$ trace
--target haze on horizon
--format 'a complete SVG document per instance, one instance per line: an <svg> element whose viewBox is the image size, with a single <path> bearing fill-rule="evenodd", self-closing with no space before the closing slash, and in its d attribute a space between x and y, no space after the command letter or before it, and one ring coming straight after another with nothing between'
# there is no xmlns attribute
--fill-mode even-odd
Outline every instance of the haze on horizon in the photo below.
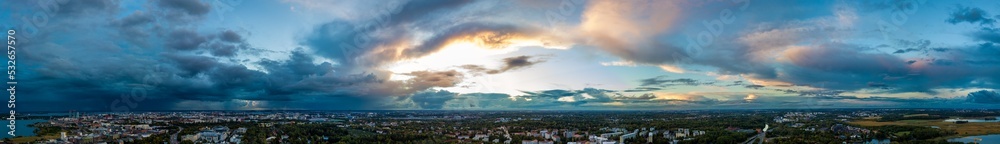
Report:
<svg viewBox="0 0 1000 144"><path fill-rule="evenodd" d="M809 108L995 108L1000 105L1000 51L1000 10L996 1L936 1L914 0L855 1L729 0L720 1L654 0L617 1L603 0L415 0L367 1L283 0L279 1L207 0L137 1L100 0L84 1L71 0L13 1L1 1L0 19L6 22L3 28L19 30L18 109L35 111L236 110L336 110L367 109L404 110L427 109L464 110L631 110Z"/></svg>

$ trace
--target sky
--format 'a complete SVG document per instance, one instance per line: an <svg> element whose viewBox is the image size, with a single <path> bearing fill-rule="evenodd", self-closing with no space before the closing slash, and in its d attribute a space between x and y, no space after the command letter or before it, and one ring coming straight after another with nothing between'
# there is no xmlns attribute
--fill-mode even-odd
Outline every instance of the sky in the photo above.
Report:
<svg viewBox="0 0 1000 144"><path fill-rule="evenodd" d="M715 1L658 0L613 1L609 0L398 0L376 1L354 0L284 0L274 1L218 0L126 1L111 0L54 0L24 1L2 0L1 27L16 31L17 110L26 111L134 111L157 110L641 110L872 108L996 108L1000 103L1000 2L985 0L953 1L902 0L868 1L719 0Z"/></svg>

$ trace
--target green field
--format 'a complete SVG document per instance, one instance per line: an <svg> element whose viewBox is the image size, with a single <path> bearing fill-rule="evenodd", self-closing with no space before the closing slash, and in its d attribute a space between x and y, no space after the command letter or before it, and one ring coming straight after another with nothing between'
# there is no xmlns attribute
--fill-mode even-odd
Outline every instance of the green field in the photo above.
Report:
<svg viewBox="0 0 1000 144"><path fill-rule="evenodd" d="M963 136L979 135L1000 133L1000 123L972 123L958 124L950 122L945 122L942 120L907 120L887 122L879 122L871 120L856 120L849 123L862 126L880 126L889 125L912 126L936 126L942 129L954 131Z"/></svg>

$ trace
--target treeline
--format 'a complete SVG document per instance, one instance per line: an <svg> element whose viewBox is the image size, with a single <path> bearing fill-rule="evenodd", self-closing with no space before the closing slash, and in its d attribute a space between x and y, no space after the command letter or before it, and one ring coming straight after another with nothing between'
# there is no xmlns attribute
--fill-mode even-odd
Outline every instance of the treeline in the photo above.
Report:
<svg viewBox="0 0 1000 144"><path fill-rule="evenodd" d="M245 143L388 143L446 143L447 138L430 134L408 133L403 132L399 133L377 134L373 134L368 132L357 130L351 130L348 128L341 128L334 124L285 124L283 125L276 125L273 127L250 127L242 139ZM272 139L268 140L269 137L273 137Z"/></svg>
<svg viewBox="0 0 1000 144"><path fill-rule="evenodd" d="M883 122L887 122L905 120L930 120L947 119L948 117L949 116L933 115L927 115L913 116L907 117L901 114L892 114L888 115L884 115L879 119L876 121Z"/></svg>
<svg viewBox="0 0 1000 144"><path fill-rule="evenodd" d="M866 127L869 129L878 131L875 136L880 139L890 138L894 141L904 141L923 140L927 140L957 134L957 133L940 129L933 128L921 126L908 126L888 125L884 125L886 126Z"/></svg>

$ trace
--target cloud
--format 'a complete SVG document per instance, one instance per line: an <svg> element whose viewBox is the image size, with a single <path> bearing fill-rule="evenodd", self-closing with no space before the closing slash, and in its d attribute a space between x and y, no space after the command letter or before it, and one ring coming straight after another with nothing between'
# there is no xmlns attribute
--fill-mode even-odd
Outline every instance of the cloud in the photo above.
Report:
<svg viewBox="0 0 1000 144"><path fill-rule="evenodd" d="M966 33L971 42L941 42L936 39L916 39L882 40L871 38L869 16L856 13L850 2L845 7L822 5L775 10L766 8L782 2L753 2L755 6L737 16L741 22L724 27L733 33L718 36L716 42L697 54L678 48L675 42L702 25L702 18L714 19L720 8L739 6L735 3L707 4L679 1L589 1L566 14L566 24L553 29L543 28L549 18L536 10L510 7L529 2L479 1L403 1L389 2L325 1L294 1L316 6L314 10L340 13L332 20L310 26L295 39L302 49L275 51L253 47L250 42L252 32L235 28L216 28L207 17L218 12L212 2L195 0L127 2L103 0L99 1L59 1L48 26L40 30L35 41L23 43L24 51L18 51L24 74L20 82L28 109L49 110L108 110L120 105L108 104L140 88L148 94L137 109L183 109L187 104L206 109L324 109L406 108L425 109L626 109L789 107L808 105L796 102L815 102L822 106L865 106L865 102L906 106L931 103L936 99L873 96L857 97L845 94L890 95L913 92L934 93L943 89L1000 89L1000 56L1000 32L991 27L996 18L980 8L961 7L940 24L960 27L959 23L979 24L978 28ZM597 56L615 56L621 60L601 65L654 66L669 72L687 72L684 77L658 77L639 80L637 86L611 90L597 88L525 90L523 95L484 93L455 93L438 89L454 88L472 73L494 74L530 68L548 60L545 56L522 55L501 59L497 67L474 65L403 72L389 72L387 64L421 58L458 43L490 49L506 48L527 40L548 44L548 39L571 43L572 52L598 50ZM667 86L715 86L716 81L701 80L686 76L700 74L704 71L739 82L724 86L754 92L680 93L664 92ZM18 13L36 13L37 2L3 1L5 8L20 7L9 11L13 19ZM990 104L988 92L969 93L964 104ZM902 1L894 1L877 6L899 9L916 8ZM564 7L557 3L544 2L543 8ZM386 106L385 101L405 103L398 106ZM404 80L392 80L393 76L410 77ZM911 30L918 36L922 30ZM274 52L263 56L258 52ZM51 108L45 105L66 105Z"/></svg>
<svg viewBox="0 0 1000 144"><path fill-rule="evenodd" d="M149 1L150 9L141 11L128 11L117 15L118 3L79 3L71 1L60 6L59 10L74 11L82 13L113 13L88 15L89 20L78 19L72 15L54 15L70 17L63 19L51 19L51 26L39 32L38 42L22 45L31 49L18 52L21 61L26 63L25 73L36 73L22 77L25 87L19 90L34 97L24 99L26 103L37 104L25 108L35 110L63 110L67 109L86 110L159 110L184 109L186 104L203 104L212 109L245 109L255 105L268 108L311 109L326 109L366 108L377 99L395 96L405 96L437 86L446 86L447 81L456 81L461 79L435 76L436 72L416 73L417 79L409 81L386 81L380 78L386 78L391 74L383 71L363 72L344 72L334 71L336 63L320 62L314 53L302 49L286 52L288 60L274 60L245 54L253 47L246 41L249 32L228 29L206 30L192 23L200 23L201 17L212 11L209 3L201 1ZM67 96L82 97L84 104L71 104L66 102ZM93 29L85 32L70 27L84 27ZM62 107L41 107L49 104L60 104ZM49 89L53 87L72 87L72 89ZM127 96L141 93L140 99ZM246 56L253 59L236 59L240 56ZM342 105L337 107L321 103ZM127 99L131 104L120 103Z"/></svg>
<svg viewBox="0 0 1000 144"><path fill-rule="evenodd" d="M996 20L988 17L990 16L983 10L978 8L972 7L967 7L957 6L957 9L949 15L950 18L946 21L952 24L956 24L966 22L973 24L978 23L981 25L990 25L995 24Z"/></svg>
<svg viewBox="0 0 1000 144"><path fill-rule="evenodd" d="M975 40L988 42L995 43L1000 43L1000 30L999 30L995 28L981 28L980 30L976 31L970 33L970 37L974 38Z"/></svg>
<svg viewBox="0 0 1000 144"><path fill-rule="evenodd" d="M454 70L447 71L416 71L404 74L405 75L414 76L414 78L407 80L409 88L421 90L430 88L435 87L450 87L454 86L462 81L463 77L462 73Z"/></svg>
<svg viewBox="0 0 1000 144"><path fill-rule="evenodd" d="M930 51L928 50L934 50L932 49L927 47L931 44L929 40L905 41L907 40L897 40L898 46L903 48L902 49L898 49L892 53L895 54L900 54L912 52L917 51L922 52L922 54L926 54Z"/></svg>
<svg viewBox="0 0 1000 144"><path fill-rule="evenodd" d="M167 42L167 47L177 50L193 50L198 48L209 39L191 30L178 30L170 33Z"/></svg>
<svg viewBox="0 0 1000 144"><path fill-rule="evenodd" d="M489 22L473 20L458 22L452 21L460 18L452 18L458 14L468 14L461 17L471 17L484 14L465 11L459 9L474 2L462 0L463 1L408 1L386 11L373 11L376 15L369 20L348 21L336 20L319 25L300 43L317 52L320 55L337 61L348 72L370 71L382 65L402 60L419 58L438 51L443 47L454 42L471 42L486 47L497 48L504 47L510 40L525 37L534 37L540 34L539 30L530 26L497 22ZM435 31L428 35L423 31Z"/></svg>
<svg viewBox="0 0 1000 144"><path fill-rule="evenodd" d="M640 92L653 91L662 90L662 88L656 87L639 87L631 89L627 90L622 91L624 92Z"/></svg>
<svg viewBox="0 0 1000 144"><path fill-rule="evenodd" d="M424 109L440 109L444 106L445 102L453 99L457 97L458 93L454 93L444 90L430 90L428 91L418 92L411 95L410 99Z"/></svg>
<svg viewBox="0 0 1000 144"><path fill-rule="evenodd" d="M980 91L973 92L968 94L966 102L978 103L989 104L1000 104L1000 93L993 91L982 90Z"/></svg>
<svg viewBox="0 0 1000 144"><path fill-rule="evenodd" d="M651 63L655 64L675 62L687 58L688 54L679 47L657 41L654 37L669 31L680 16L682 7L677 1L652 1L642 0L640 1L589 1L582 15L580 28L584 36L588 39L586 43L594 45L614 55L639 63Z"/></svg>
<svg viewBox="0 0 1000 144"><path fill-rule="evenodd" d="M499 70L500 71L505 71L517 69L530 66L538 63L543 61L545 60L535 61L529 61L529 59L533 57L530 56L517 56L515 57L504 58L503 60L504 64Z"/></svg>
<svg viewBox="0 0 1000 144"><path fill-rule="evenodd" d="M224 30L226 31L222 31L219 35L219 39L226 42L237 43L235 42L240 42L244 41L244 40L241 35L234 31L230 30Z"/></svg>
<svg viewBox="0 0 1000 144"><path fill-rule="evenodd" d="M757 95L753 94L749 94L744 98L743 98L744 100L749 102L757 99L758 97Z"/></svg>
<svg viewBox="0 0 1000 144"><path fill-rule="evenodd" d="M403 52L406 58L422 56L438 51L446 44L460 40L475 42L482 46L493 48L502 48L509 44L509 40L516 37L523 37L539 35L534 28L516 25L491 23L464 23L449 28L433 37L426 40L421 44L415 47L406 49Z"/></svg>
<svg viewBox="0 0 1000 144"><path fill-rule="evenodd" d="M172 50L183 51L209 52L212 56L227 57L232 57L237 55L240 50L249 49L250 45L242 39L241 35L231 30L224 30L217 34L201 34L192 30L181 29L170 32L166 41L166 46Z"/></svg>
<svg viewBox="0 0 1000 144"><path fill-rule="evenodd" d="M642 95L647 96L652 96L649 100L665 101L676 102L686 102L690 103L709 104L716 103L720 101L720 100L713 98L706 97L706 96L694 93L679 93L659 92L653 92L655 93L644 94Z"/></svg>
<svg viewBox="0 0 1000 144"><path fill-rule="evenodd" d="M786 51L784 55L790 62L796 66L803 68L815 69L820 70L837 73L864 74L895 74L906 73L907 70L905 61L893 55L883 54L861 53L855 50L852 50L850 45L823 45L819 47L809 48L803 47L793 48Z"/></svg>
<svg viewBox="0 0 1000 144"><path fill-rule="evenodd" d="M639 80L640 84L640 86L651 86L664 87L678 85L688 85L695 86L705 84L713 84L713 82L700 82L697 80L686 78L668 79L668 77L666 76L656 76L658 77L643 79Z"/></svg>
<svg viewBox="0 0 1000 144"><path fill-rule="evenodd" d="M557 101L564 102L576 102L575 98L571 96L567 96L565 97L561 97L557 99Z"/></svg>
<svg viewBox="0 0 1000 144"><path fill-rule="evenodd" d="M448 44L455 42L474 42L481 46L502 48L512 39L524 37L532 37L539 34L535 29L523 26L498 23L464 23L452 26L445 26L446 28L428 38L416 41L417 45L410 45L412 39L411 34L412 30L401 25L388 27L381 29L369 31L357 31L355 26L347 22L337 21L320 25L303 43L308 46L322 56L336 60L347 69L362 70L374 68L385 64L402 60L419 58L436 52Z"/></svg>
<svg viewBox="0 0 1000 144"><path fill-rule="evenodd" d="M147 24L152 23L156 21L155 17L147 13L139 11L136 11L120 19L113 21L112 24L121 27L132 27Z"/></svg>
<svg viewBox="0 0 1000 144"><path fill-rule="evenodd" d="M526 94L524 95L515 96L518 98L529 98L535 100L535 99L546 100L553 100L558 101L558 99L572 99L575 101L561 101L569 104L578 105L587 103L602 102L606 102L613 101L613 97L616 97L617 93L615 91L602 89L590 88L585 88L580 90L566 90L558 89L539 91L522 91Z"/></svg>
<svg viewBox="0 0 1000 144"><path fill-rule="evenodd" d="M96 0L92 1L60 1L38 2L39 3L31 2L25 2L31 5L40 5L44 4L47 6L55 5L60 7L57 8L46 9L44 10L48 12L50 10L55 12L57 16L60 16L66 18L73 18L86 15L115 13L120 6L120 2L116 0Z"/></svg>
<svg viewBox="0 0 1000 144"><path fill-rule="evenodd" d="M766 87L762 85L750 84L752 85L746 85L745 88L752 89L760 89Z"/></svg>
<svg viewBox="0 0 1000 144"><path fill-rule="evenodd" d="M211 57L191 55L186 55L168 54L163 56L167 58L173 60L178 68L187 72L186 76L192 76L212 69L217 67L221 65L216 59Z"/></svg>
<svg viewBox="0 0 1000 144"><path fill-rule="evenodd" d="M502 64L499 68L495 69L488 69L480 65L463 65L459 67L470 71L475 73L498 74L513 70L515 70L529 67L536 64L541 63L546 61L546 59L540 59L533 56L522 55L522 56L509 57L502 60ZM535 58L535 61L530 59Z"/></svg>
<svg viewBox="0 0 1000 144"><path fill-rule="evenodd" d="M199 0L173 0L169 1L159 1L157 4L158 6L170 9L176 10L183 13L190 15L205 15L211 10L211 6L207 3L203 2Z"/></svg>
<svg viewBox="0 0 1000 144"><path fill-rule="evenodd" d="M112 26L118 29L120 36L121 37L134 43L137 43L143 45L147 45L148 37L155 33L149 31L145 28L151 26L149 25L154 25L157 21L155 16L146 12L136 11L122 18L114 20L111 23Z"/></svg>

